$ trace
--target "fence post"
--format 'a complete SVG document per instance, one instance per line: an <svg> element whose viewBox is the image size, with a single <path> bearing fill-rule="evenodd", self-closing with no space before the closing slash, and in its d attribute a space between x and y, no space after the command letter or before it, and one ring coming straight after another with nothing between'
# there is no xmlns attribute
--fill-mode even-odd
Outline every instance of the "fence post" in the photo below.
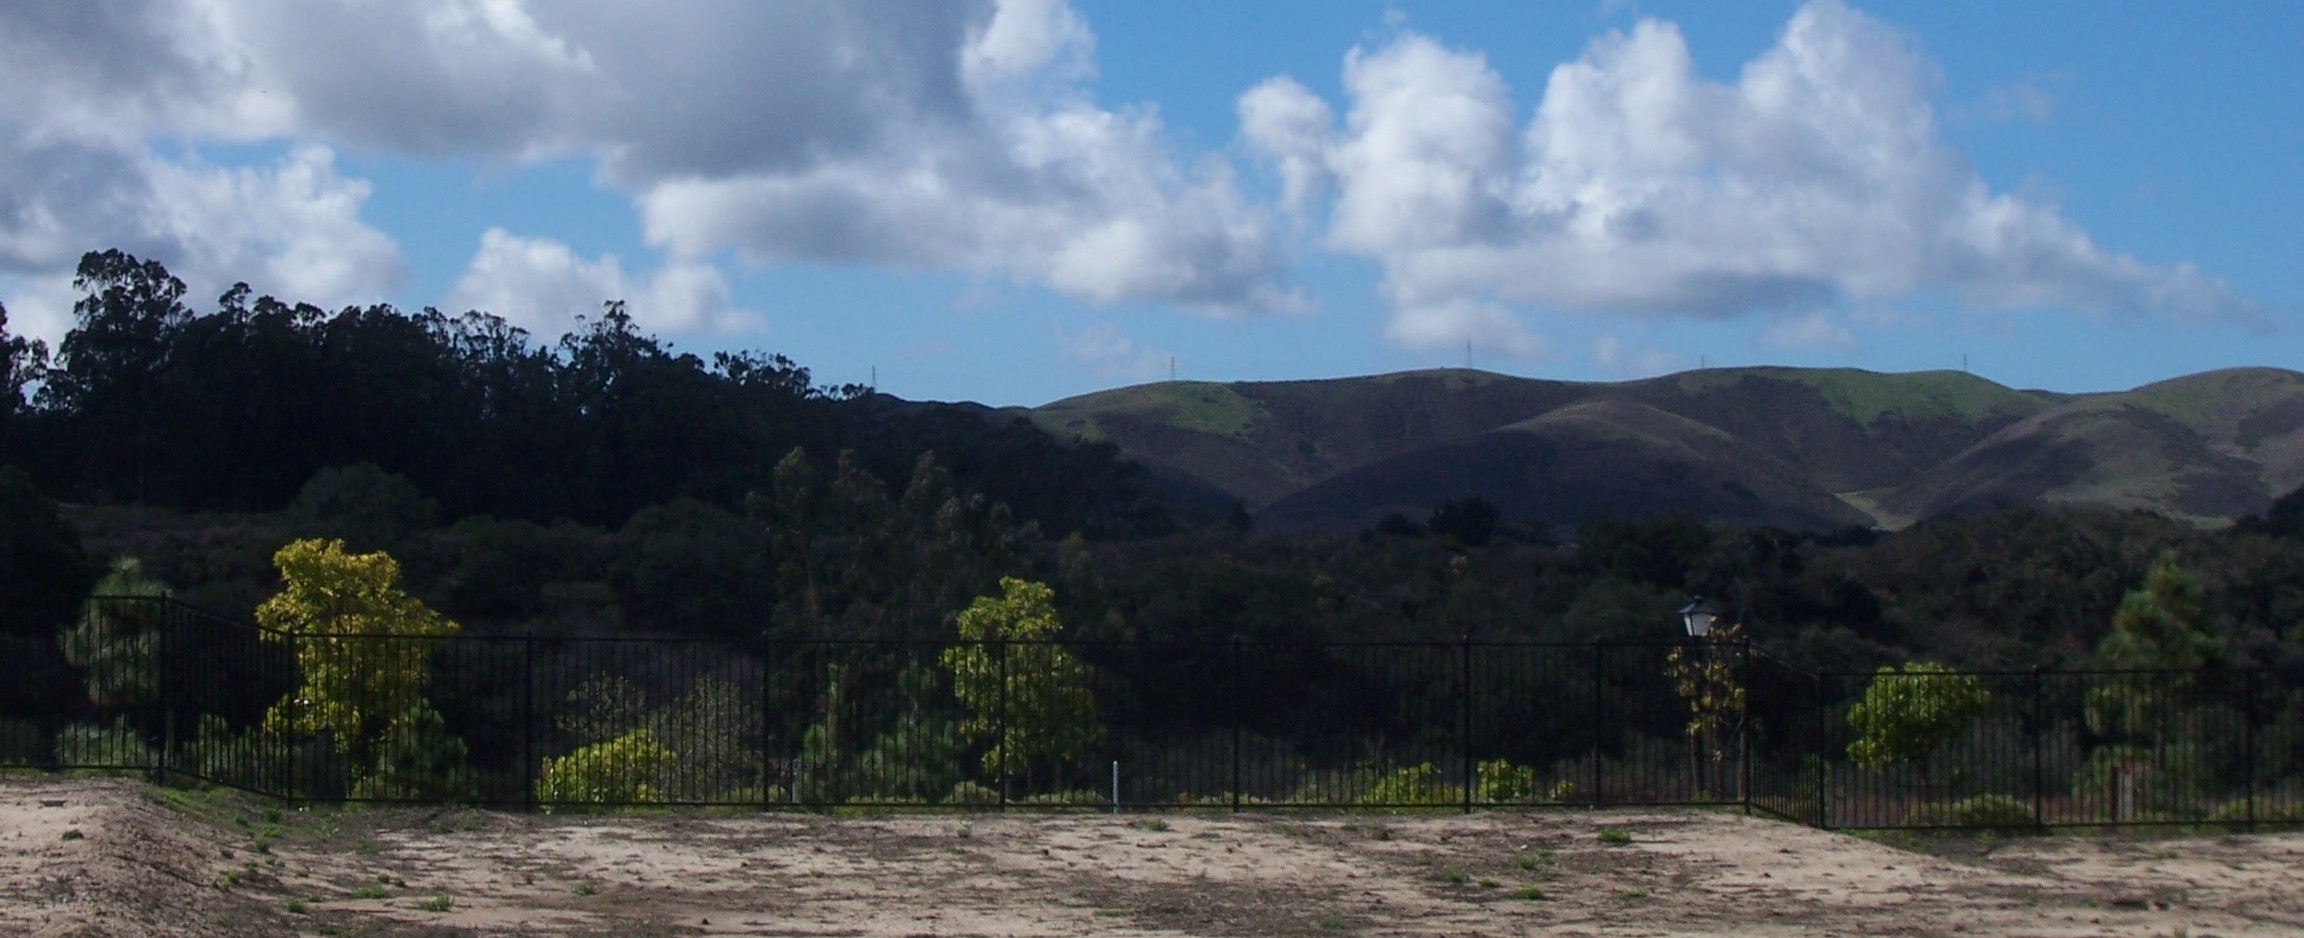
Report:
<svg viewBox="0 0 2304 938"><path fill-rule="evenodd" d="M2244 795L2246 802L2246 831L2252 834L2256 832L2257 820L2256 789L2257 755L2257 717L2256 670L2243 671L2242 692L2243 696L2242 705L2244 725Z"/></svg>
<svg viewBox="0 0 2304 938"><path fill-rule="evenodd" d="M1824 830L1830 830L1829 798L1831 767L1829 752L1829 732L1827 722L1830 674L1819 671L1814 682L1814 702L1815 746L1814 750L1816 786L1816 815L1815 826Z"/></svg>
<svg viewBox="0 0 2304 938"><path fill-rule="evenodd" d="M1243 724L1244 718L1241 657L1241 640L1235 633L1230 640L1229 680L1231 717L1230 762L1230 798L1232 811L1236 814L1241 811L1243 774L1242 758Z"/></svg>
<svg viewBox="0 0 2304 938"><path fill-rule="evenodd" d="M2033 710L2032 754L2033 758L2033 803L2036 833L2045 834L2048 826L2045 814L2045 756L2044 737L2047 720L2044 695L2044 675L2041 667L2036 664L2031 667Z"/></svg>
<svg viewBox="0 0 2304 938"><path fill-rule="evenodd" d="M1473 744L1471 732L1472 722L1471 639L1468 631L1461 636L1459 664L1460 686L1459 705L1462 782L1462 809L1465 814L1471 814L1475 791Z"/></svg>
<svg viewBox="0 0 2304 938"><path fill-rule="evenodd" d="M1739 659L1738 668L1740 678L1736 684L1740 689L1738 724L1739 736L1740 790L1743 813L1749 817L1752 812L1753 774L1750 703L1750 691L1753 674L1750 639L1739 639Z"/></svg>
<svg viewBox="0 0 2304 938"><path fill-rule="evenodd" d="M773 712L770 667L774 647L773 642L764 640L760 645L759 666L761 687L759 701L760 751L760 792L761 810L766 811L774 803L770 789L774 775L772 754L770 744L769 721ZM794 788L798 778L795 773Z"/></svg>
<svg viewBox="0 0 2304 938"><path fill-rule="evenodd" d="M776 643L772 641L760 641L760 811L765 811L775 802L774 797L767 797L767 787L776 775L774 755L767 747L767 715L774 700L770 690L770 680L767 676L767 662L776 657ZM793 788L799 788L799 777L793 777ZM790 800L790 793L786 793L786 800Z"/></svg>
<svg viewBox="0 0 2304 938"><path fill-rule="evenodd" d="M995 645L998 667L997 724L994 744L999 755L998 785L999 789L999 810L1004 812L1009 804L1009 765L1013 756L1007 735L1008 723L1008 693L1009 683L1008 660L1008 642L1003 636Z"/></svg>
<svg viewBox="0 0 2304 938"><path fill-rule="evenodd" d="M1602 660L1603 644L1596 638L1592 644L1592 657L1593 665L1590 677L1590 689L1592 693L1592 711L1590 724L1592 728L1592 747L1590 759L1591 802L1596 808L1604 803L1601 784L1602 732Z"/></svg>
<svg viewBox="0 0 2304 938"><path fill-rule="evenodd" d="M534 745L535 711L535 671L533 653L533 632L531 628L523 630L522 772L524 779L524 805L526 810L532 813L537 810L537 777L541 768L535 756Z"/></svg>

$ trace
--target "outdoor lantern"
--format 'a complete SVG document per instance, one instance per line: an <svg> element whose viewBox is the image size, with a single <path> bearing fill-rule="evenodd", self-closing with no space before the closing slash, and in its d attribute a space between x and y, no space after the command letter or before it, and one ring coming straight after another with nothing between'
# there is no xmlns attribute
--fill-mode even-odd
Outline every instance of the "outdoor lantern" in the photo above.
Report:
<svg viewBox="0 0 2304 938"><path fill-rule="evenodd" d="M1718 617L1715 610L1708 601L1700 597L1680 609L1679 613L1689 637L1700 640L1705 638Z"/></svg>

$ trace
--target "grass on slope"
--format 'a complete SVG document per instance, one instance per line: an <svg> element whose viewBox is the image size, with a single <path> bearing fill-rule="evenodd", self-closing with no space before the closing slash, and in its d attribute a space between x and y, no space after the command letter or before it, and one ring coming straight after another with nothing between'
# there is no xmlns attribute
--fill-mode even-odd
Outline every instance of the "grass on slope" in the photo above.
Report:
<svg viewBox="0 0 2304 938"><path fill-rule="evenodd" d="M2054 397L2012 389L1965 372L1945 370L1887 374L1849 368L1824 369L1763 367L1705 369L1680 375L1681 386L1692 393L1731 387L1749 374L1810 385L1836 411L1868 427L1889 415L1907 421L1950 420L1973 422L1999 417L2022 418L2042 411L2058 402Z"/></svg>
<svg viewBox="0 0 2304 938"><path fill-rule="evenodd" d="M2304 374L2275 368L2233 368L2190 375L2150 384L2117 396L2121 399L2156 411L2198 430L2205 430L2228 415L2251 412L2285 398L2304 393Z"/></svg>
<svg viewBox="0 0 2304 938"><path fill-rule="evenodd" d="M1270 416L1259 402L1235 391L1230 385L1209 382L1173 381L1121 388L1058 401L1032 411L1032 417L1040 426L1053 432L1098 440L1105 438L1099 416L1124 415L1183 430L1242 440L1250 430Z"/></svg>

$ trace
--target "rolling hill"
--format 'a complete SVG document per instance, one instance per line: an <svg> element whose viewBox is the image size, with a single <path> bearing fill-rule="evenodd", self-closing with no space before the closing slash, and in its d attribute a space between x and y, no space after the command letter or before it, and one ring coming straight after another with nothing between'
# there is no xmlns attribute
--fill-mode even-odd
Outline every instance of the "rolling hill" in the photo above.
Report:
<svg viewBox="0 0 2304 938"><path fill-rule="evenodd" d="M1960 371L1882 374L1857 369L1713 368L1619 383L1561 382L1451 369L1316 381L1147 384L1069 398L1024 412L1050 433L1111 442L1195 503L1237 499L1267 525L1354 530L1395 512L1418 518L1445 500L1479 495L1500 506L1506 517L1544 524L1572 524L1590 517L1690 513L1741 523L1819 529L1856 525L1889 527L2018 502L2149 509L2206 525L2261 511L2273 497L2304 483L2304 374L2271 368L2234 369L2186 376L2119 393L2076 395L2008 388Z"/></svg>

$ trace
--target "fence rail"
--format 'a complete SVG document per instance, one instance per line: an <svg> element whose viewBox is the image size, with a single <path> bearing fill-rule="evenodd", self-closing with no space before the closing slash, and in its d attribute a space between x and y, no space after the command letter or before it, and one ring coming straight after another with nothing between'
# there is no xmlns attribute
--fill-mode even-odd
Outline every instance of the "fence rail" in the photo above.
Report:
<svg viewBox="0 0 2304 938"><path fill-rule="evenodd" d="M2221 824L2243 829L2304 819L2304 689L2278 672L2036 672L1909 676L1905 681L1967 681L1978 697L1973 721L1922 758L1877 767L1852 762L1850 713L1874 676L1804 673L1750 646L1659 643L822 642L739 645L699 641L525 636L297 636L275 633L164 599L91 600L112 646L74 671L75 691L0 710L0 766L133 770L315 801L452 802L545 809L644 803L793 807L930 805L1091 809L1302 807L1431 808L1731 804L1826 828L1981 827L2020 829L2130 824ZM1700 726L1674 660L1722 664L1737 704Z"/></svg>

